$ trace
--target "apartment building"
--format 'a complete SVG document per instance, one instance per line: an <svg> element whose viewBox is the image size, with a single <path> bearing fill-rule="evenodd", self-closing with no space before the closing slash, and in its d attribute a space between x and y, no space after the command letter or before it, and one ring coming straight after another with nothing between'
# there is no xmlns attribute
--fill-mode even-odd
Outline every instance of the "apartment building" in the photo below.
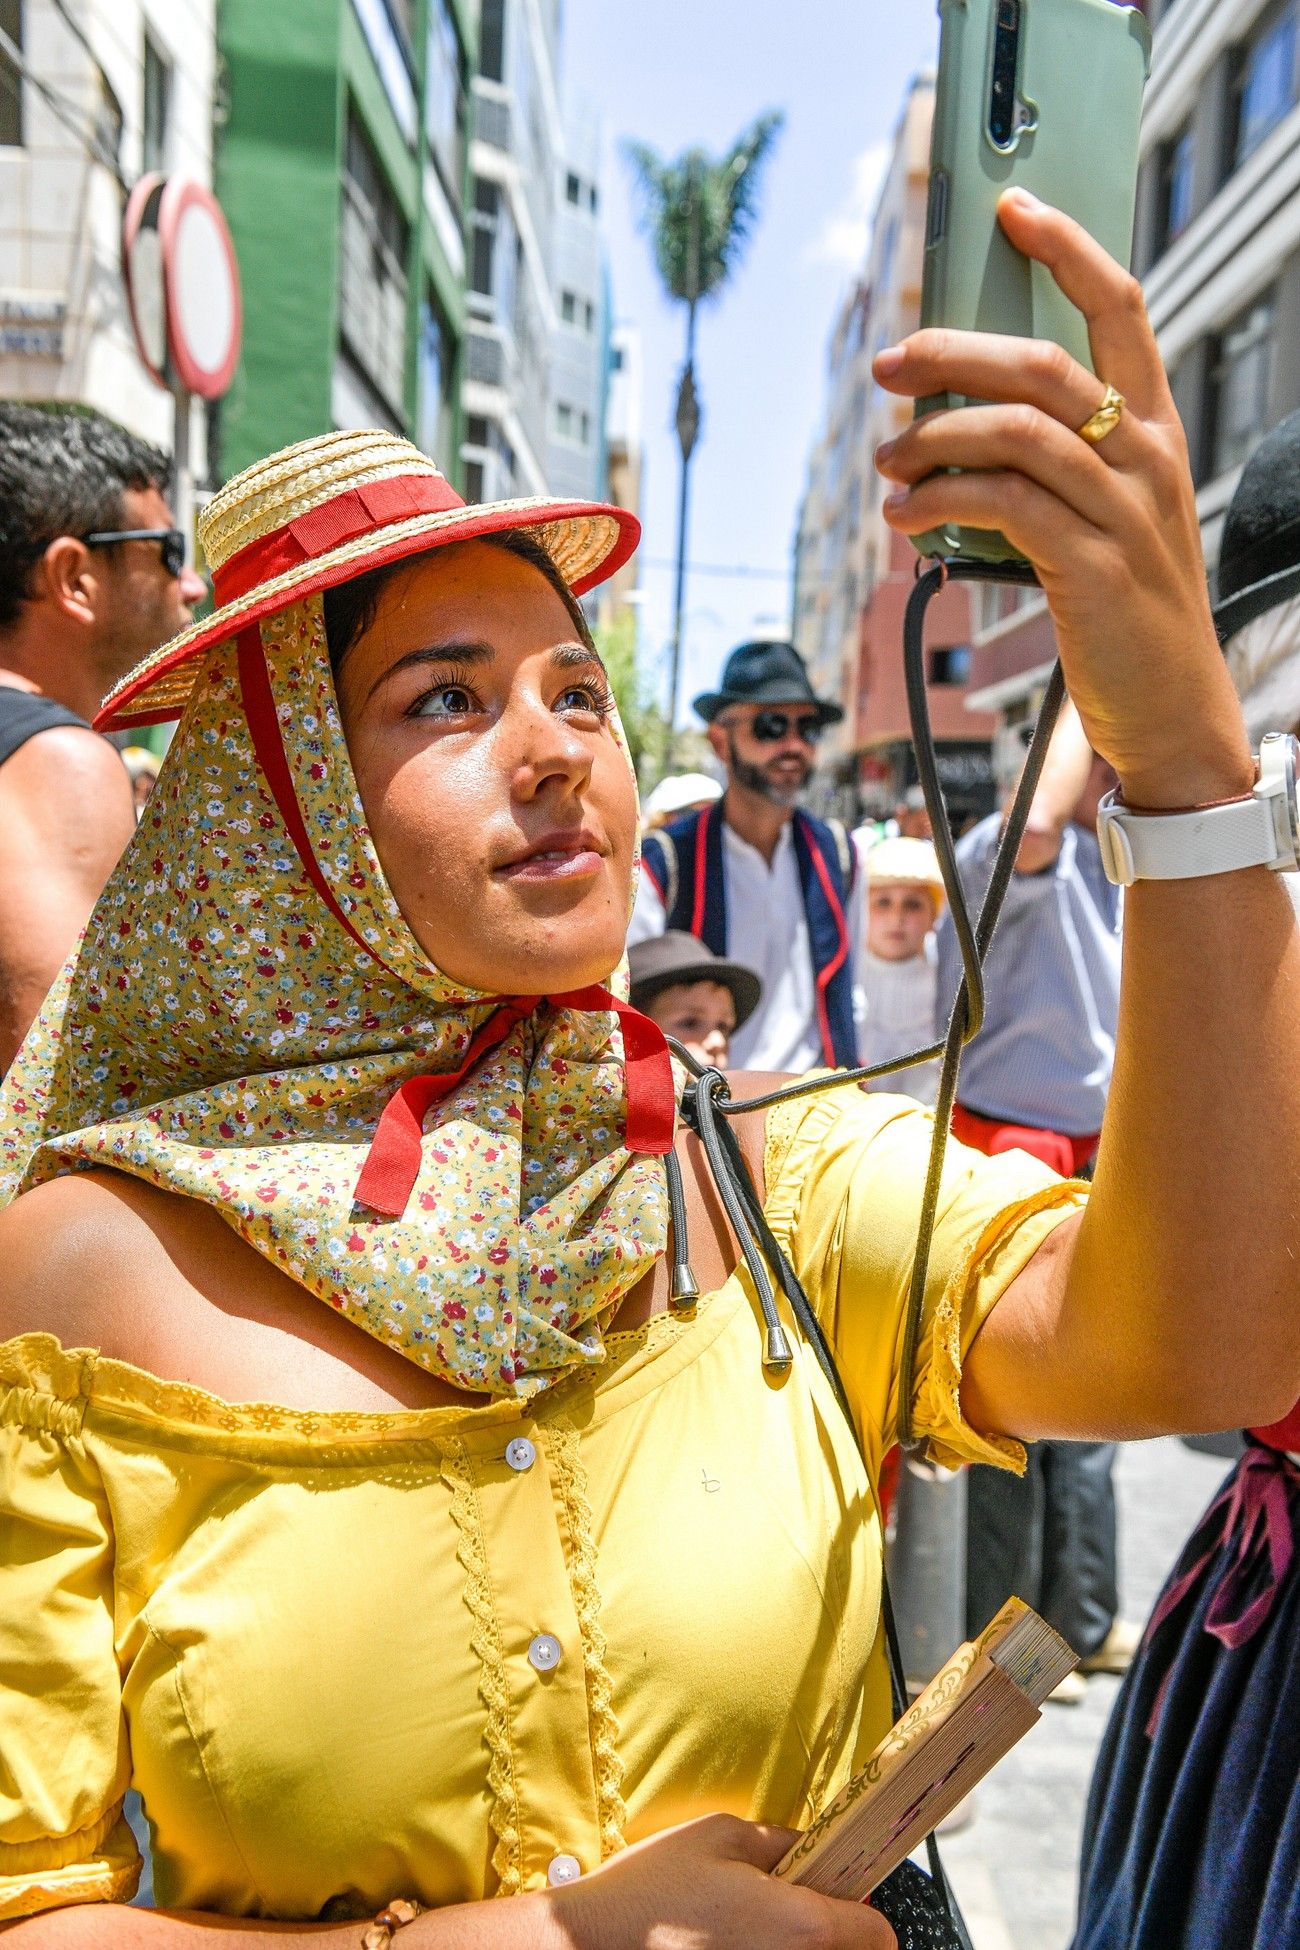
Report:
<svg viewBox="0 0 1300 1950"><path fill-rule="evenodd" d="M1223 518L1244 461L1266 432L1300 403L1300 3L1296 0L1149 0L1154 56L1144 115L1134 260L1189 442L1208 574L1213 582ZM1024 747L1019 732L1035 711L1056 649L1042 596L991 589L983 594L973 654L976 700L1000 714L1000 752L1009 767Z"/></svg>
<svg viewBox="0 0 1300 1950"><path fill-rule="evenodd" d="M934 99L933 76L921 74L911 85L897 125L862 271L842 304L829 347L827 417L811 458L797 541L794 617L795 640L809 663L818 689L845 704L845 722L829 735L825 777L839 811L887 815L916 776L902 668L902 617L915 577L916 552L882 518L883 485L873 463L874 449L908 422L909 405L874 385L870 368L875 351L915 330L919 322L930 138ZM945 795L959 820L980 815L992 805L991 719L966 710L972 619L969 586L950 583L931 605L928 621L927 691Z"/></svg>
<svg viewBox="0 0 1300 1950"><path fill-rule="evenodd" d="M215 67L214 0L84 0L74 14L50 0L0 0L0 396L81 402L99 408L147 439L171 447L173 400L147 375L135 349L120 270L120 232L125 193L141 173L160 169L211 184ZM202 420L196 413L194 435L197 465L205 464Z"/></svg>
<svg viewBox="0 0 1300 1950"><path fill-rule="evenodd" d="M561 187L559 162L565 148L558 87L560 0L481 0L478 67L473 82L468 328L462 401L464 415L463 454L468 498L486 500L545 492L547 483L551 355L559 319L552 279L557 193Z"/></svg>
<svg viewBox="0 0 1300 1950"><path fill-rule="evenodd" d="M610 379L611 333L609 274L601 224L599 185L602 126L592 105L576 102L566 113L564 147L558 163L552 280L556 318L551 344L549 419L546 464L549 490L574 497L600 497L605 493L606 469L605 435L606 403Z"/></svg>
<svg viewBox="0 0 1300 1950"><path fill-rule="evenodd" d="M272 449L334 427L388 427L417 441L458 481L460 380L465 319L468 84L475 50L469 0L225 0L221 0L217 25L222 77L215 183L230 225L244 283L244 353L231 390L214 415L217 470L221 479Z"/></svg>

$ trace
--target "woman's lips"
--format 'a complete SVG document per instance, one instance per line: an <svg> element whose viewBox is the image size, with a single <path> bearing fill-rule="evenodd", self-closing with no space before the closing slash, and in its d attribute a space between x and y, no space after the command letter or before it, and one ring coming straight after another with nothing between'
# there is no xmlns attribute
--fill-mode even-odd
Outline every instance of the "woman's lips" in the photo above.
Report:
<svg viewBox="0 0 1300 1950"><path fill-rule="evenodd" d="M603 856L588 843L573 847L543 849L498 869L497 874L514 882L548 882L584 878L597 874L603 866Z"/></svg>

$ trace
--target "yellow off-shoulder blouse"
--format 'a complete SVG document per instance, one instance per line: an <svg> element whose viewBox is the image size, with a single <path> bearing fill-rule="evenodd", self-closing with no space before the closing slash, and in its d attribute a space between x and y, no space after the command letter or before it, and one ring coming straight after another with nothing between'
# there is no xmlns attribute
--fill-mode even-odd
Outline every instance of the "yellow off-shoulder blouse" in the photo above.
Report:
<svg viewBox="0 0 1300 1950"><path fill-rule="evenodd" d="M802 1826L837 1789L888 1724L888 1688L877 1632L881 1546L872 1485L816 1362L802 1345L783 1380L761 1369L761 1322L745 1280L736 1276L694 1310L609 1339L607 1364L532 1401L366 1415L231 1404L32 1332L0 1346L0 1919L70 1902L129 1899L140 1868L122 1799L134 1785L149 1817L158 1905L296 1920L368 1914L399 1892L437 1906L530 1889L592 1869L627 1843L707 1810ZM837 1348L873 1478L892 1435L901 1326L930 1122L909 1102L846 1088L781 1108L768 1119L768 1212ZM916 1421L940 1459L1017 1463L1018 1445L964 1426L957 1396L963 1353L997 1297L1084 1193L1019 1153L991 1160L953 1146L945 1175L917 1379Z"/></svg>

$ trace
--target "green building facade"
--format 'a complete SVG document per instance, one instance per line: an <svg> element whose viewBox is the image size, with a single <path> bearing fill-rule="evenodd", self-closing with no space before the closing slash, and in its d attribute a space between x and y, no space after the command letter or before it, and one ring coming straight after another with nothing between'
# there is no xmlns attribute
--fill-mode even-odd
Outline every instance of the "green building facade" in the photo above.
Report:
<svg viewBox="0 0 1300 1950"><path fill-rule="evenodd" d="M476 0L218 0L219 87L215 180L239 259L244 305L243 353L232 387L214 414L213 484L275 449L333 428L378 425L406 434L432 455L460 487L460 400L465 319L468 89L476 57Z"/></svg>

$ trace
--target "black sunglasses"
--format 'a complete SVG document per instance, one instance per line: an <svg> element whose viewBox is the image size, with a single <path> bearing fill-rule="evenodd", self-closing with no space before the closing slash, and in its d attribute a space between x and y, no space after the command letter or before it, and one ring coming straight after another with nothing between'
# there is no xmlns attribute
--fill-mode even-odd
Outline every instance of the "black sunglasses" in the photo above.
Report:
<svg viewBox="0 0 1300 1950"><path fill-rule="evenodd" d="M814 713L797 715L777 710L764 710L756 713L748 726L751 734L758 742L779 742L792 730L808 746L815 746L821 741L825 726L820 716Z"/></svg>
<svg viewBox="0 0 1300 1950"><path fill-rule="evenodd" d="M80 538L87 547L109 546L132 540L154 541L159 542L163 567L170 576L178 578L184 569L186 558L186 539L184 531L178 528L143 528L115 531L96 531Z"/></svg>

